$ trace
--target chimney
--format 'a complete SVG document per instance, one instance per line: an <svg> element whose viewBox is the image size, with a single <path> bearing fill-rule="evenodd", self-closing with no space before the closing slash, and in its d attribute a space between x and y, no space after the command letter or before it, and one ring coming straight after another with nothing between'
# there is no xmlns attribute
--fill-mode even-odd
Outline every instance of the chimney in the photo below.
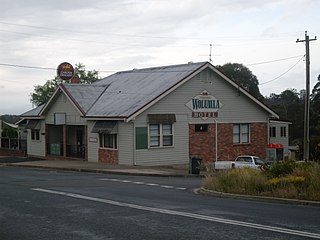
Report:
<svg viewBox="0 0 320 240"><path fill-rule="evenodd" d="M81 82L81 81L78 75L76 74L75 73L72 79L71 78L71 83L74 84L80 84Z"/></svg>

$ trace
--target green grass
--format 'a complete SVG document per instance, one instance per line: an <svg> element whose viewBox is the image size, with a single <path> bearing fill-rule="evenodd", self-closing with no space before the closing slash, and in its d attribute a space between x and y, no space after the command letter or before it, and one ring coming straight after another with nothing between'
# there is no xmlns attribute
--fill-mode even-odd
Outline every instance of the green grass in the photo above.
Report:
<svg viewBox="0 0 320 240"><path fill-rule="evenodd" d="M267 170L263 172L259 170L246 168L240 169L233 169L226 171L211 171L203 182L203 187L210 190L222 192L242 194L286 198L320 201L320 165L315 163L302 163L298 164L294 162L283 162L281 163L277 163L273 165Z"/></svg>

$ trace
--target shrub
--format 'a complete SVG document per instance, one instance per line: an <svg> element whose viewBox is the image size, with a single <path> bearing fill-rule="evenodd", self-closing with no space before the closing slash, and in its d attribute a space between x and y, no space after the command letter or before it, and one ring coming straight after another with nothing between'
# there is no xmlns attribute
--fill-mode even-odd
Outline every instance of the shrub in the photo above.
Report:
<svg viewBox="0 0 320 240"><path fill-rule="evenodd" d="M275 178L269 179L266 183L266 185L271 187L274 188L284 188L289 185L301 186L304 181L305 181L305 177L293 176L289 176L285 177Z"/></svg>
<svg viewBox="0 0 320 240"><path fill-rule="evenodd" d="M297 164L296 162L292 161L286 161L282 162L276 162L271 165L266 172L267 176L272 178L275 177L281 177L292 173L295 168L296 168Z"/></svg>

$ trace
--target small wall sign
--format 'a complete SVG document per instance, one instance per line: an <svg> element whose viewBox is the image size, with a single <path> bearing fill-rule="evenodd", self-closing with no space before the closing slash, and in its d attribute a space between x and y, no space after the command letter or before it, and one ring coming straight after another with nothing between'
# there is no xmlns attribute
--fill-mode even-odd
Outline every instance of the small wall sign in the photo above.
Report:
<svg viewBox="0 0 320 240"><path fill-rule="evenodd" d="M98 139L94 137L90 137L89 140L89 142L96 143L98 142Z"/></svg>

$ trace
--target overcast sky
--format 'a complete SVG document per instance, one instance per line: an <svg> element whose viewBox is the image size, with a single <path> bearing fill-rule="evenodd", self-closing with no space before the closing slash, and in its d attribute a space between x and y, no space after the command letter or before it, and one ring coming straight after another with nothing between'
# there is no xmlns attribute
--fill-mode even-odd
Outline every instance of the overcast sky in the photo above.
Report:
<svg viewBox="0 0 320 240"><path fill-rule="evenodd" d="M210 45L212 43L212 65L222 65L229 62L244 64L258 77L261 92L265 97L272 93L280 93L288 88L305 89L305 43L296 43L297 38L304 40L306 29L311 39L320 36L320 0L156 0L63 0L48 1L38 0L0 0L0 114L21 114L31 109L30 97L35 85L42 85L48 80L55 77L57 65L66 61L74 65L79 62L84 64L87 70L98 70L101 77L106 77L116 71L128 70L132 69L204 61L209 61ZM311 90L315 84L320 73L320 40L310 42L311 78ZM30 68L17 66L37 67Z"/></svg>

